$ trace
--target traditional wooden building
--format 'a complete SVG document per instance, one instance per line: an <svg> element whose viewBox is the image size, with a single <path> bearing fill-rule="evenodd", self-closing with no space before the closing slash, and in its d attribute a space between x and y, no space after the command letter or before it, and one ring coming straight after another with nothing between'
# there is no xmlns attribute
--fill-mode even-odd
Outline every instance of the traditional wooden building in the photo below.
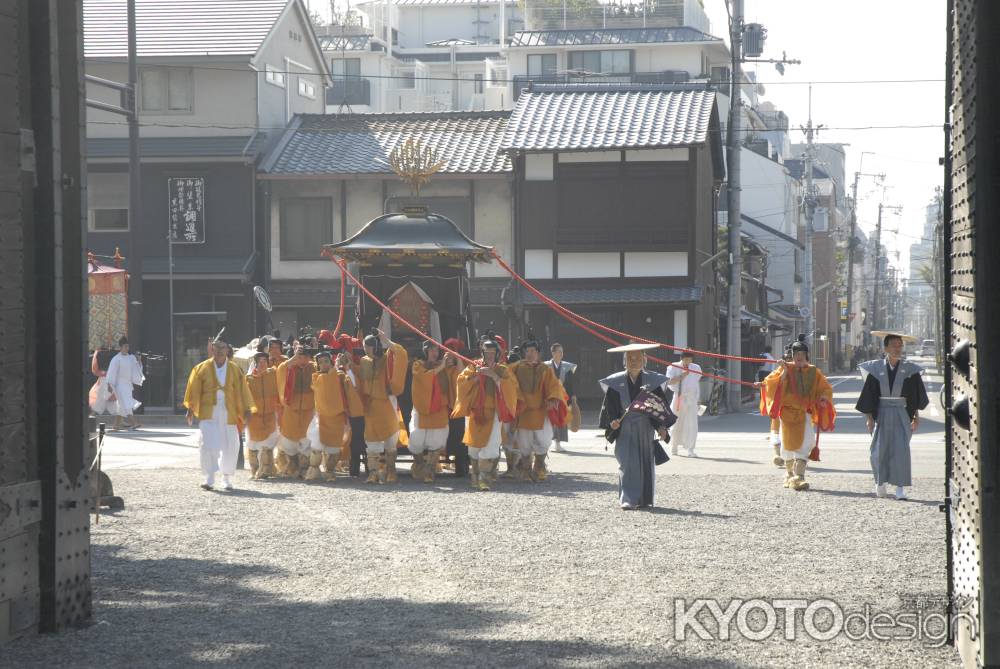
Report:
<svg viewBox="0 0 1000 669"><path fill-rule="evenodd" d="M146 407L174 407L182 396L189 369L204 358L204 342L225 327L226 339L243 344L259 332L260 319L253 295L253 285L262 283L261 232L255 228L256 162L297 112L323 112L327 70L303 0L235 0L231 2L204 2L196 0L140 0L136 2L140 174L140 202L135 221L129 221L127 123L119 116L97 108L87 110L87 248L106 257L121 249L130 275L130 336L136 349L164 355L174 367L174 386L171 390L169 367L149 369L143 390ZM127 80L126 3L89 0L83 3L85 74L119 82ZM118 105L118 92L90 81L86 85L86 98ZM173 312L169 309L172 282Z"/></svg>
<svg viewBox="0 0 1000 669"><path fill-rule="evenodd" d="M509 158L498 149L510 112L446 112L432 113L298 115L269 154L263 158L258 173L260 196L265 205L259 208L260 226L266 231L264 264L268 291L274 306L271 318L284 337L306 326L320 329L336 322L340 275L335 265L319 255L323 247L351 238L372 220L410 206L421 206L452 221L464 235L495 248L508 258L512 248L512 167ZM444 164L417 196L393 171L388 162L393 149L409 139L434 152ZM483 328L505 316L497 301L509 278L493 264L477 263L471 270L471 300Z"/></svg>
<svg viewBox="0 0 1000 669"><path fill-rule="evenodd" d="M718 189L724 175L719 119L713 90L656 85L575 85L537 85L522 91L507 127L502 147L512 156L515 173L515 257L522 274L557 301L591 319L628 332L682 346L713 350L718 349L718 293L711 258L718 251L714 224ZM581 364L580 397L600 394L596 382L614 363L605 353L606 344L568 323L529 294L517 293L524 332L530 327L543 341L564 343L567 357Z"/></svg>

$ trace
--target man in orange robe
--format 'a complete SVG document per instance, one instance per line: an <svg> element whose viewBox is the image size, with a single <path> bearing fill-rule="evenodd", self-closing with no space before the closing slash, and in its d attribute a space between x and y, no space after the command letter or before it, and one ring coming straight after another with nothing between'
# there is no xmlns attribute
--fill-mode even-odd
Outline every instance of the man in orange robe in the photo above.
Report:
<svg viewBox="0 0 1000 669"><path fill-rule="evenodd" d="M458 374L457 367L446 363L437 345L426 340L422 347L424 359L415 361L412 367L411 395L413 404L410 425L409 449L415 459L412 471L414 479L432 483L442 450L446 448L449 428L449 418L454 405L455 385Z"/></svg>
<svg viewBox="0 0 1000 669"><path fill-rule="evenodd" d="M833 404L832 387L819 369L809 363L809 350L805 342L799 341L792 345L792 362L779 361L779 368L757 384L761 390L761 408L764 415L780 419L782 448L781 453L786 468L785 487L795 490L808 490L809 484L804 480L808 461L817 441L816 430L829 431L833 429L836 414Z"/></svg>
<svg viewBox="0 0 1000 669"><path fill-rule="evenodd" d="M280 406L276 369L268 367L268 353L264 351L255 354L247 380L247 385L253 401L252 414L247 424L247 434L246 455L251 467L251 478L258 479L267 478L274 475L273 464L273 450L277 443L279 436L277 428L277 411Z"/></svg>
<svg viewBox="0 0 1000 669"><path fill-rule="evenodd" d="M365 354L360 363L358 372L360 393L364 406L365 438L369 474L367 483L392 483L397 481L395 463L400 434L401 421L396 398L404 391L408 358L406 350L398 344L391 342L383 332L377 331L378 335L368 335L364 341Z"/></svg>
<svg viewBox="0 0 1000 669"><path fill-rule="evenodd" d="M483 357L479 364L469 365L458 375L456 404L452 416L466 418L466 428L463 440L468 448L471 468L470 485L481 490L489 490L489 482L499 460L501 440L501 421L509 421L517 401L517 383L513 375L503 364L499 364L500 346L496 341L487 338L481 345Z"/></svg>
<svg viewBox="0 0 1000 669"><path fill-rule="evenodd" d="M279 472L287 476L303 476L308 466L310 447L307 432L314 414L314 394L312 388L312 375L316 370L303 345L297 344L292 358L281 363L277 369L277 380L279 393L283 407L280 419L277 462Z"/></svg>
<svg viewBox="0 0 1000 669"><path fill-rule="evenodd" d="M336 472L336 465L345 441L345 434L349 417L363 415L363 408L360 398L344 372L334 368L331 351L322 351L315 356L317 370L312 376L312 387L318 426L318 438L315 443L310 443L310 461L305 480L315 480L319 478L319 466L323 465L326 481L334 481Z"/></svg>
<svg viewBox="0 0 1000 669"><path fill-rule="evenodd" d="M511 365L510 369L518 383L520 405L518 409L516 439L519 450L519 470L523 479L531 478L536 481L544 481L547 475L545 461L553 436L553 426L550 412L558 412L561 407L563 420L566 416L565 405L566 393L551 367L542 363L538 341L528 340L521 345L524 359Z"/></svg>

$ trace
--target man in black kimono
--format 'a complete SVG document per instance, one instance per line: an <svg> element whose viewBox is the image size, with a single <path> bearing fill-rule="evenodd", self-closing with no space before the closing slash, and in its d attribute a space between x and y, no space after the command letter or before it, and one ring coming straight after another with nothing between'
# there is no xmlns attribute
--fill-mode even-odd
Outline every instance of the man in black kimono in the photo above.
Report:
<svg viewBox="0 0 1000 669"><path fill-rule="evenodd" d="M914 363L902 359L904 336L896 333L884 333L883 342L886 358L862 363L859 367L865 381L855 409L867 415L867 428L872 435L871 452L871 464L876 486L876 495L881 498L887 497L886 485L895 485L895 499L906 499L905 487L911 485L910 441L919 424L919 411L925 408L929 402L921 374L924 370Z"/></svg>
<svg viewBox="0 0 1000 669"><path fill-rule="evenodd" d="M606 439L615 445L615 456L619 465L619 504L624 511L644 507L652 507L654 502L655 480L654 447L656 434L666 442L669 438L667 430L677 419L665 406L666 423L656 428L649 417L640 412L626 410L644 388L666 402L664 390L668 379L665 375L645 370L646 350L658 347L656 345L630 344L609 349L611 353L624 352L626 370L609 376L600 382L605 394L600 416L600 427L604 429Z"/></svg>

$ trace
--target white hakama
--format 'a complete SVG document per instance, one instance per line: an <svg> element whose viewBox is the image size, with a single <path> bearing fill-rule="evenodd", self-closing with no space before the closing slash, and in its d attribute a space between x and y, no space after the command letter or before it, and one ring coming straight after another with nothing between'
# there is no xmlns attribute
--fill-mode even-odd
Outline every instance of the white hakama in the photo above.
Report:
<svg viewBox="0 0 1000 669"><path fill-rule="evenodd" d="M118 353L112 360L109 366L106 377L108 383L113 390L116 397L116 415L124 417L132 416L135 410L141 403L135 400L133 394L133 385L143 385L144 379L140 362L134 355Z"/></svg>
<svg viewBox="0 0 1000 669"><path fill-rule="evenodd" d="M702 375L694 373L702 371L700 366L692 362L689 366L691 370L686 378L681 379L684 370L674 366L669 367L667 371L668 385L673 389L674 393L670 408L673 413L677 416L677 420L670 430L670 438L672 447L675 453L678 446L686 447L688 454L693 454L696 446L698 435L698 417L700 406L700 391L699 382Z"/></svg>
<svg viewBox="0 0 1000 669"><path fill-rule="evenodd" d="M446 448L449 429L448 425L442 428L421 428L419 418L419 413L414 409L411 414L408 450L415 455L420 454L426 451L436 451Z"/></svg>
<svg viewBox="0 0 1000 669"><path fill-rule="evenodd" d="M229 425L224 392L220 389L217 393L216 403L210 419L200 421L199 426L201 438L200 455L202 471L207 485L213 485L216 472L221 471L224 483L228 485L236 467L239 451L239 438L236 425Z"/></svg>

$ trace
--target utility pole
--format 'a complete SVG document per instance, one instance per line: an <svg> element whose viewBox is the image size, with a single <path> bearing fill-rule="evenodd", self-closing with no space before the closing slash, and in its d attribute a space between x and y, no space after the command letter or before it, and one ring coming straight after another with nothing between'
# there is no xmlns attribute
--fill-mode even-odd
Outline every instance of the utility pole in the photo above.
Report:
<svg viewBox="0 0 1000 669"><path fill-rule="evenodd" d="M844 353L846 361L851 359L852 326L853 324L852 315L855 305L853 300L854 288L854 271L857 223L858 189L860 176L870 176L881 182L885 179L885 174L867 174L862 172L864 156L874 152L862 151L860 159L858 169L855 173L852 189L852 199L850 233L848 244L847 319Z"/></svg>
<svg viewBox="0 0 1000 669"><path fill-rule="evenodd" d="M804 328L807 340L810 344L815 330L813 283L813 252L814 216L816 205L813 174L814 170L814 136L822 126L813 126L811 114L811 85L809 91L809 113L807 124L803 130L806 136L807 144L805 159L805 172L807 185L805 202L806 210L805 247L803 269L803 301L806 308L804 319Z"/></svg>
<svg viewBox="0 0 1000 669"><path fill-rule="evenodd" d="M880 203L879 207L875 238L874 279L872 316L871 321L873 330L884 329L886 320L880 317L881 300L882 278L883 269L881 259L882 252L881 245L881 237L883 213L886 209L897 211L903 210L901 206L887 205ZM884 271L888 274L888 259L886 256L886 264ZM885 300L888 301L888 292Z"/></svg>
<svg viewBox="0 0 1000 669"><path fill-rule="evenodd" d="M873 289L873 300L871 324L873 330L881 329L881 325L879 315L879 296L882 270L881 265L881 250L880 245L884 205L879 202L875 239L875 247Z"/></svg>
<svg viewBox="0 0 1000 669"><path fill-rule="evenodd" d="M86 98L87 107L126 117L128 125L128 249L127 253L129 274L127 304L128 327L133 336L133 350L139 351L135 343L141 339L142 305L143 300L142 281L142 252L139 248L141 195L140 184L140 167L137 81L135 0L128 0L127 5L128 38L127 53L128 82L124 84L91 75L84 75L86 83L114 90L119 93L119 104L115 105L101 100Z"/></svg>
<svg viewBox="0 0 1000 669"><path fill-rule="evenodd" d="M730 266L728 301L727 354L736 358L742 355L741 343L742 335L742 272L740 151L742 139L741 105L742 55L743 40L744 0L733 0L730 32L732 60L730 110L727 144L728 245ZM742 386L730 384L728 390L728 406L730 411L735 413L741 409L742 399ZM727 364L729 377L742 379L742 361L731 358Z"/></svg>
<svg viewBox="0 0 1000 669"><path fill-rule="evenodd" d="M130 279L128 283L128 325L135 341L142 342L143 277L142 270L143 252L139 249L140 237L140 209L141 197L138 112L139 102L138 98L137 37L135 0L127 0L128 46L128 75L127 88L130 99L128 121L129 185L128 208L129 268ZM171 366L174 363L171 343Z"/></svg>
<svg viewBox="0 0 1000 669"><path fill-rule="evenodd" d="M730 108L727 141L728 249L730 265L728 300L727 305L728 313L726 333L727 353L737 358L742 356L742 292L741 194L740 153L743 140L741 89L743 75L741 66L745 62L774 64L778 72L783 75L785 64L801 64L800 60L788 59L783 52L781 59L760 59L766 34L761 25L752 23L749 27L744 24L744 0L731 0L730 40L731 46ZM740 411L742 402L742 392L740 386L731 383L728 389L727 404L731 412ZM742 361L731 359L727 364L728 375L732 378L742 379Z"/></svg>

